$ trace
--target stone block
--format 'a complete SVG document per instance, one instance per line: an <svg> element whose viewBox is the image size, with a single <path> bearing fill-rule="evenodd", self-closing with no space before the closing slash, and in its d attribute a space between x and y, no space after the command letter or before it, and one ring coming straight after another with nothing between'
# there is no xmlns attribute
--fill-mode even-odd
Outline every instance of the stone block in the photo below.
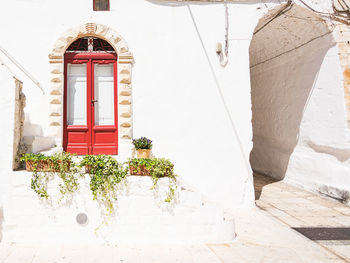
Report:
<svg viewBox="0 0 350 263"><path fill-rule="evenodd" d="M120 83L125 84L131 84L131 76L126 74L123 74L119 76L120 80Z"/></svg>
<svg viewBox="0 0 350 263"><path fill-rule="evenodd" d="M341 42L339 43L338 44L338 48L340 52L347 52L349 49L349 44L348 44L345 42Z"/></svg>
<svg viewBox="0 0 350 263"><path fill-rule="evenodd" d="M50 93L50 95L62 95L61 91L57 90L52 90Z"/></svg>
<svg viewBox="0 0 350 263"><path fill-rule="evenodd" d="M86 23L85 25L85 29L88 34L95 34L97 26L95 23Z"/></svg>
<svg viewBox="0 0 350 263"><path fill-rule="evenodd" d="M63 83L61 83L51 82L51 86L50 84L51 90L57 90L61 92L62 94L63 88Z"/></svg>
<svg viewBox="0 0 350 263"><path fill-rule="evenodd" d="M56 113L53 115L59 114L56 116L62 116L63 109L61 104L51 104L50 103L49 108L51 114L50 115L54 113Z"/></svg>
<svg viewBox="0 0 350 263"><path fill-rule="evenodd" d="M118 43L121 39L120 35L116 32L114 30L110 29L111 30L108 30L105 36L105 38L109 40L113 46L114 45Z"/></svg>
<svg viewBox="0 0 350 263"><path fill-rule="evenodd" d="M63 64L50 64L50 70L52 74L62 74L63 72Z"/></svg>
<svg viewBox="0 0 350 263"><path fill-rule="evenodd" d="M59 115L57 116L49 116L49 122L52 123L58 123L60 127L63 122L63 117ZM55 126L57 126L56 124Z"/></svg>
<svg viewBox="0 0 350 263"><path fill-rule="evenodd" d="M120 54L127 53L129 50L124 40L119 41L118 43L116 43L115 47L117 48L118 54Z"/></svg>
<svg viewBox="0 0 350 263"><path fill-rule="evenodd" d="M350 67L349 67L345 68L345 69L343 73L344 81L350 81Z"/></svg>
<svg viewBox="0 0 350 263"><path fill-rule="evenodd" d="M130 118L132 116L132 112L131 105L119 105L119 113L120 117L126 118Z"/></svg>
<svg viewBox="0 0 350 263"><path fill-rule="evenodd" d="M132 88L131 90L131 85L129 84L120 84L119 89L119 95L124 96L131 96Z"/></svg>
<svg viewBox="0 0 350 263"><path fill-rule="evenodd" d="M119 131L120 133L120 138L125 139L131 139L132 137L132 128L130 127L120 127Z"/></svg>
<svg viewBox="0 0 350 263"><path fill-rule="evenodd" d="M62 83L63 78L63 74L51 74L51 82L56 83Z"/></svg>
<svg viewBox="0 0 350 263"><path fill-rule="evenodd" d="M132 126L132 122L131 118L127 118L121 117L119 119L120 127L128 128Z"/></svg>
<svg viewBox="0 0 350 263"><path fill-rule="evenodd" d="M132 103L131 100L131 96L119 96L119 104L122 105L130 105Z"/></svg>
<svg viewBox="0 0 350 263"><path fill-rule="evenodd" d="M50 104L60 104L58 105L62 104L61 101L62 100L56 96L51 96L55 98L53 98L53 99L50 100ZM56 99L55 97L57 97Z"/></svg>
<svg viewBox="0 0 350 263"><path fill-rule="evenodd" d="M109 31L109 27L104 26L106 25L99 24L97 25L96 26L96 30L95 34L99 36L103 36L104 37L107 33Z"/></svg>

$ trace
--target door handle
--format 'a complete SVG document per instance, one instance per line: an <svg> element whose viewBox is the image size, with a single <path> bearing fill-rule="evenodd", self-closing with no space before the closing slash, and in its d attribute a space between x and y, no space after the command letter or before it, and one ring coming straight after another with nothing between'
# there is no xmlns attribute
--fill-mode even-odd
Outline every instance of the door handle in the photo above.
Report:
<svg viewBox="0 0 350 263"><path fill-rule="evenodd" d="M95 102L98 102L98 100L91 100L91 105L93 106Z"/></svg>

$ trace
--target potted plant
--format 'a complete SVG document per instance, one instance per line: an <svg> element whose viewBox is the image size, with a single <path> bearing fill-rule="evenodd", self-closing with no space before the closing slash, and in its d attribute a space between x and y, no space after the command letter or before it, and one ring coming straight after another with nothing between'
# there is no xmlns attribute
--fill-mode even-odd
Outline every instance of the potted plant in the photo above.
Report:
<svg viewBox="0 0 350 263"><path fill-rule="evenodd" d="M137 157L140 158L149 158L151 149L152 149L152 142L151 140L146 138L147 137L142 137L138 139L133 139L133 144L137 152Z"/></svg>
<svg viewBox="0 0 350 263"><path fill-rule="evenodd" d="M23 156L20 161L25 161L26 165L26 170L28 171L47 172L59 172L60 170L69 171L71 163L71 160L72 156L68 153L64 153L56 154L52 156L46 156L40 153L36 154L32 153L28 153L23 155Z"/></svg>
<svg viewBox="0 0 350 263"><path fill-rule="evenodd" d="M153 159L143 158L131 158L133 159L129 159L129 165L130 175L137 175L146 176L150 175L149 170L149 169L152 165L154 163Z"/></svg>
<svg viewBox="0 0 350 263"><path fill-rule="evenodd" d="M159 179L163 177L169 177L169 184L168 186L169 190L166 197L164 201L170 203L175 199L176 192L175 191L177 187L177 182L176 178L177 176L174 172L174 164L170 160L163 158L150 158L146 159L140 158L132 158L128 160L130 175L151 176L153 181L153 185L150 189L156 189L156 186Z"/></svg>

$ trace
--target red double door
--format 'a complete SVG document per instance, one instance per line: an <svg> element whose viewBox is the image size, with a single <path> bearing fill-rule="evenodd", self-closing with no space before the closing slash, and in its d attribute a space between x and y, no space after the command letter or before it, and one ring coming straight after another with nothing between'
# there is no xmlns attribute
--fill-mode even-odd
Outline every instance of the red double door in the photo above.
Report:
<svg viewBox="0 0 350 263"><path fill-rule="evenodd" d="M92 154L118 154L118 135L117 102L117 59L114 54L102 53L81 53L79 54L66 54L65 59L65 66L64 70L65 74L64 101L64 131L63 142L64 150L71 153L75 153L79 155Z"/></svg>

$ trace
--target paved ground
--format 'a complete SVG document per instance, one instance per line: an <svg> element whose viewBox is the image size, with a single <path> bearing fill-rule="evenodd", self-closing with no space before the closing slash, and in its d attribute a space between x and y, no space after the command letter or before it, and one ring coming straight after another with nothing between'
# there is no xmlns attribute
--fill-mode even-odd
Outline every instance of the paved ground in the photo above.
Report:
<svg viewBox="0 0 350 263"><path fill-rule="evenodd" d="M256 206L266 212L274 218L282 223L291 227L350 227L350 207L339 202L313 193L308 192L281 182L278 182L274 179L255 174L255 184ZM350 240L344 241L315 241L321 246L335 255L349 263L350 261Z"/></svg>
<svg viewBox="0 0 350 263"><path fill-rule="evenodd" d="M342 241L314 242L295 231L290 227L307 226L350 226L350 207L343 205L338 202L301 190L271 179L256 175L255 180L257 199L257 208L251 209L238 209L233 212L236 220L237 238L235 242L222 244L172 245L149 245L87 246L71 246L63 245L51 246L46 244L36 245L12 244L0 244L0 263L33 263L88 262L159 262L163 263L172 262L193 262L205 263L228 262L285 263L291 262L295 263L350 262L350 242Z"/></svg>

